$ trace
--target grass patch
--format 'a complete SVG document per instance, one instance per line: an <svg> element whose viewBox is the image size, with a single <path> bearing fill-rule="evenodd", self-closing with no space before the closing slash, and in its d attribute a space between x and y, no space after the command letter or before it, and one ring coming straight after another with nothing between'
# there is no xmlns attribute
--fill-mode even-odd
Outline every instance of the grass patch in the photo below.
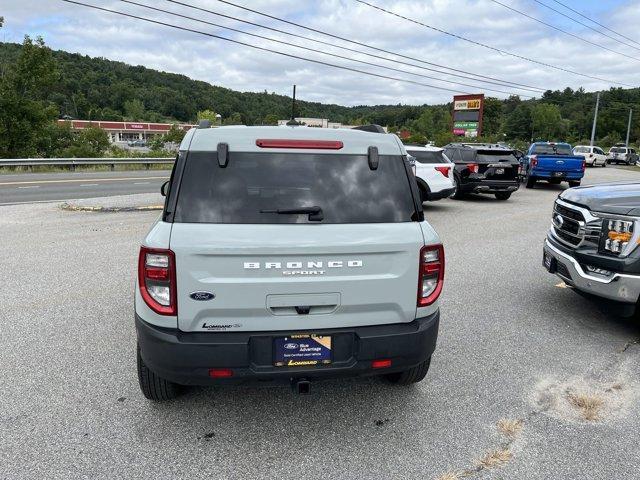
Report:
<svg viewBox="0 0 640 480"><path fill-rule="evenodd" d="M478 462L478 463L482 468L486 469L490 469L499 467L505 465L512 457L512 452L508 449L498 449L487 452Z"/></svg>
<svg viewBox="0 0 640 480"><path fill-rule="evenodd" d="M601 411L605 402L600 396L592 394L578 393L567 393L567 400L572 407L580 411L583 418L588 421L595 421L600 419Z"/></svg>
<svg viewBox="0 0 640 480"><path fill-rule="evenodd" d="M510 439L515 439L520 433L523 427L523 421L520 419L516 420L510 419L501 419L497 424L498 430L505 436Z"/></svg>
<svg viewBox="0 0 640 480"><path fill-rule="evenodd" d="M464 477L462 477L462 476L457 473L453 472L448 472L437 478L439 479L436 480L458 480Z"/></svg>

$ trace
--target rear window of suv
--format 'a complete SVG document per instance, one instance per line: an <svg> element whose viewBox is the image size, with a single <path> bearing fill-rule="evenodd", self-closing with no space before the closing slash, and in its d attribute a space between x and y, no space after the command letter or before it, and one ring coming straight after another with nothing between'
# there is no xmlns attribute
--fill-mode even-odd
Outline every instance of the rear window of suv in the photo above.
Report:
<svg viewBox="0 0 640 480"><path fill-rule="evenodd" d="M413 150L407 149L407 153L412 156L420 163L424 164L428 164L451 163L444 154L443 151L433 151Z"/></svg>
<svg viewBox="0 0 640 480"><path fill-rule="evenodd" d="M380 155L378 170L370 170L367 155L277 153L230 153L227 168L219 168L216 152L188 152L177 200L174 221L185 223L264 224L331 223L335 224L354 223L388 223L412 221L417 213L412 195L404 157ZM288 214L268 213L263 210L291 209L320 206L324 218L321 222L309 220L309 214Z"/></svg>
<svg viewBox="0 0 640 480"><path fill-rule="evenodd" d="M479 150L477 154L476 160L480 163L488 163L500 161L509 161L514 162L518 160L513 153L509 151L491 150Z"/></svg>
<svg viewBox="0 0 640 480"><path fill-rule="evenodd" d="M610 150L611 153L627 153L626 148L622 147L612 147Z"/></svg>

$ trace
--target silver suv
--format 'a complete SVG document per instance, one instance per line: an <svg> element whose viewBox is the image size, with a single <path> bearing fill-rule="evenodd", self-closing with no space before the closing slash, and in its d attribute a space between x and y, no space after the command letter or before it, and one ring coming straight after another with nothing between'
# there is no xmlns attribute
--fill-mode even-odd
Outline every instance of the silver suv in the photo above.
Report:
<svg viewBox="0 0 640 480"><path fill-rule="evenodd" d="M180 385L215 385L254 380L291 383L298 392L307 393L312 380L341 376L382 375L395 384L410 384L425 378L436 343L439 320L438 298L443 288L445 253L435 230L423 218L420 194L403 146L395 135L361 131L299 127L224 127L191 129L185 137L169 181L163 187L165 209L144 240L140 251L135 296L135 320L138 341L137 358L140 387L147 398L162 401L178 395Z"/></svg>

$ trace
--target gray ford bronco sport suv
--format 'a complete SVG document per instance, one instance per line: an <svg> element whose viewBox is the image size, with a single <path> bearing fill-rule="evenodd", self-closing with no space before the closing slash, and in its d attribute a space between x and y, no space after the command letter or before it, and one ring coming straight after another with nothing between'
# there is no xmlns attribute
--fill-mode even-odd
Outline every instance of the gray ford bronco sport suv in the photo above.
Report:
<svg viewBox="0 0 640 480"><path fill-rule="evenodd" d="M395 135L356 130L297 127L250 127L194 128L186 134L169 181L162 189L166 197L163 213L145 238L140 251L135 296L135 320L138 342L137 359L140 388L148 399L165 401L178 395L180 385L216 385L253 380L291 383L298 392L306 393L312 380L342 376L384 375L389 381L402 385L421 381L427 373L435 347L439 321L438 299L444 282L444 251L436 232L424 219L419 192L403 146Z"/></svg>

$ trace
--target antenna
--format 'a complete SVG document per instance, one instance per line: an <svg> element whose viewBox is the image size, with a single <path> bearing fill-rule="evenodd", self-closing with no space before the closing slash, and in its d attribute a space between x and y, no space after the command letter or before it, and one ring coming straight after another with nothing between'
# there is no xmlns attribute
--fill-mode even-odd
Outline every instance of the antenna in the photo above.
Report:
<svg viewBox="0 0 640 480"><path fill-rule="evenodd" d="M293 88L292 106L291 115L291 119L285 124L288 126L298 126L299 124L295 119L296 94L296 86L294 83Z"/></svg>

